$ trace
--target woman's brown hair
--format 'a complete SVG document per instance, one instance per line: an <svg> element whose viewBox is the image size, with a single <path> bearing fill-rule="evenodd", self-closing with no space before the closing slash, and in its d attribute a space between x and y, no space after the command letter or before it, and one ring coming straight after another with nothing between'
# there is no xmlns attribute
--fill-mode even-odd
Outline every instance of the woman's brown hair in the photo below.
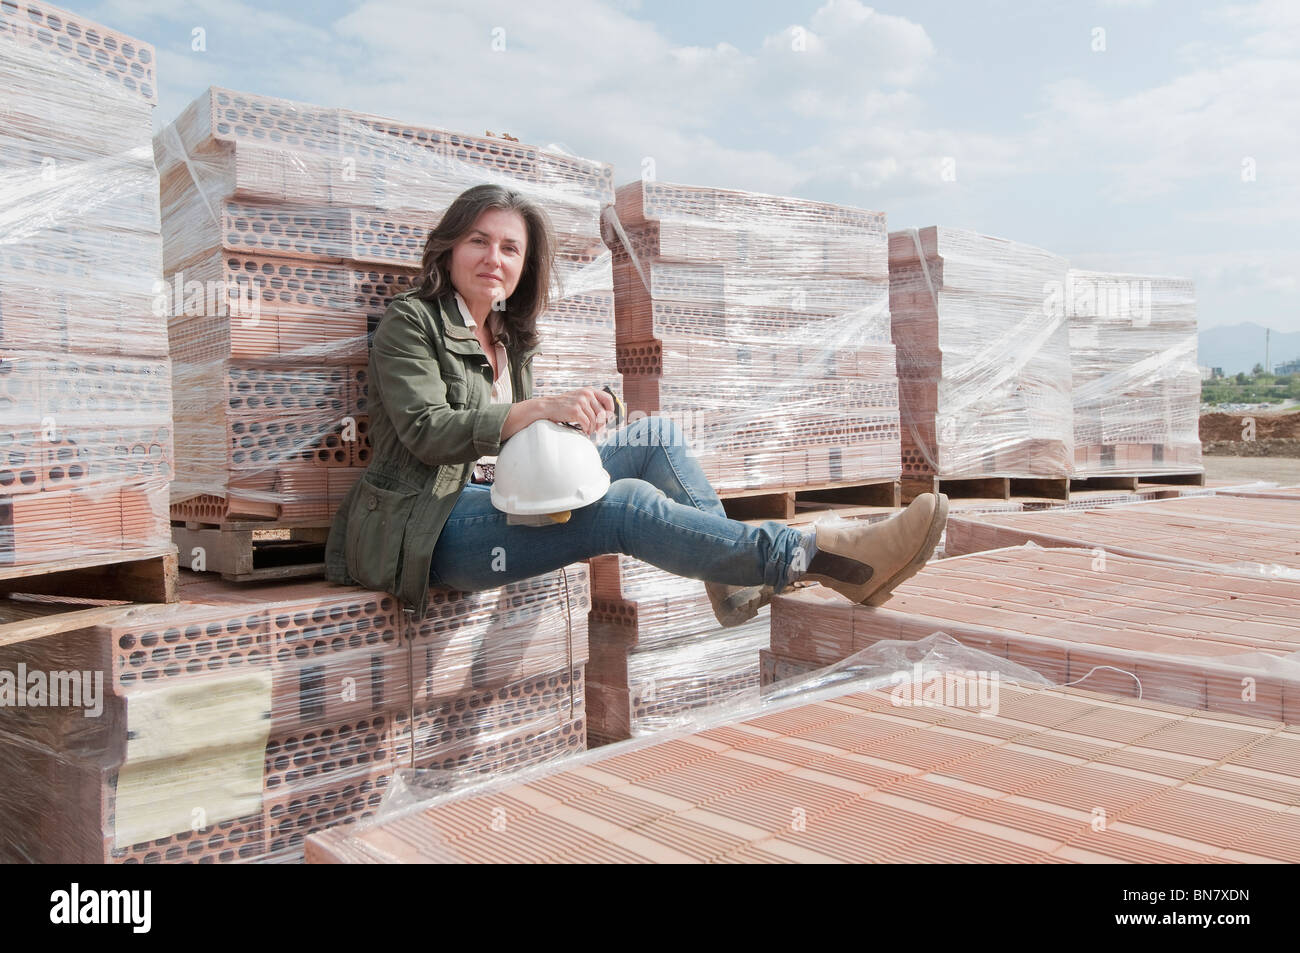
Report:
<svg viewBox="0 0 1300 953"><path fill-rule="evenodd" d="M536 319L550 305L551 277L554 267L555 237L548 216L536 202L520 193L498 185L486 184L471 187L455 199L427 238L415 287L420 297L431 300L451 289L450 261L452 248L472 227L485 210L494 209L517 212L524 220L527 231L525 261L516 290L507 300L502 315L503 328L513 336L513 345L522 350L537 345Z"/></svg>

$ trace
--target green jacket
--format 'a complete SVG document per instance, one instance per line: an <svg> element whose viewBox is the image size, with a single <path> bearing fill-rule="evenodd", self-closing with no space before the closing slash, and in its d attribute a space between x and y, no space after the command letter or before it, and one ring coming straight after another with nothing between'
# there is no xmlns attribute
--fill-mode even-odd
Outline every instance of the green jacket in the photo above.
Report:
<svg viewBox="0 0 1300 953"><path fill-rule="evenodd" d="M329 581L390 592L421 619L426 611L431 557L440 534L479 457L499 453L501 432L510 404L491 404L492 371L472 328L465 325L452 290L429 302L408 291L395 297L376 330L370 352L368 384L369 437L373 453L367 470L345 497L333 521L326 548L326 575ZM515 401L531 398L533 348L520 352L512 340L506 344Z"/></svg>

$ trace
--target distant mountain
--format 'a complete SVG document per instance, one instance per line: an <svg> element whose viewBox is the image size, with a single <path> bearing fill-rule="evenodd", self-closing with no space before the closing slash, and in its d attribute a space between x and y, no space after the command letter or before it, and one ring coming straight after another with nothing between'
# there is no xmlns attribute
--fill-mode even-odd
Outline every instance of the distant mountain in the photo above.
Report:
<svg viewBox="0 0 1300 953"><path fill-rule="evenodd" d="M1209 367L1221 367L1225 374L1230 375L1240 372L1249 373L1256 363L1263 364L1265 359L1265 328L1251 321L1234 325L1213 327L1199 332L1198 364ZM1269 338L1269 362L1274 365L1300 358L1300 332L1279 332L1274 329Z"/></svg>

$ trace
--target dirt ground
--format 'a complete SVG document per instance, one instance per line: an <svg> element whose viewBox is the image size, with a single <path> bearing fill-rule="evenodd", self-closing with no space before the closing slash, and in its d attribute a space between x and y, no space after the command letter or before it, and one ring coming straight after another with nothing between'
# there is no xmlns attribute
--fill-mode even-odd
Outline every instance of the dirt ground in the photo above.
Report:
<svg viewBox="0 0 1300 953"><path fill-rule="evenodd" d="M1300 485L1300 458L1254 456L1248 457L1208 456L1202 458L1208 480L1235 479L1248 480L1268 480L1284 485Z"/></svg>
<svg viewBox="0 0 1300 953"><path fill-rule="evenodd" d="M1255 439L1291 439L1300 438L1300 412L1294 412L1278 414L1265 411L1259 411L1248 414L1242 412L1224 413L1219 412L1202 414L1199 419L1199 432L1202 442L1239 441L1243 439L1246 418L1250 416L1255 422Z"/></svg>

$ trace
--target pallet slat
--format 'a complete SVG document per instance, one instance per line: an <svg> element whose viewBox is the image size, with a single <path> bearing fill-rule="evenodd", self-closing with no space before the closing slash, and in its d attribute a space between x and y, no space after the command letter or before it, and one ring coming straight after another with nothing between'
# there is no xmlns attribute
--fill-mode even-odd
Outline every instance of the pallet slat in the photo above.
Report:
<svg viewBox="0 0 1300 953"><path fill-rule="evenodd" d="M42 565L40 573L32 573L32 567L13 567L0 570L0 593L16 592L156 603L169 603L178 601L178 560L176 547L171 546L135 556L90 557L64 560Z"/></svg>

